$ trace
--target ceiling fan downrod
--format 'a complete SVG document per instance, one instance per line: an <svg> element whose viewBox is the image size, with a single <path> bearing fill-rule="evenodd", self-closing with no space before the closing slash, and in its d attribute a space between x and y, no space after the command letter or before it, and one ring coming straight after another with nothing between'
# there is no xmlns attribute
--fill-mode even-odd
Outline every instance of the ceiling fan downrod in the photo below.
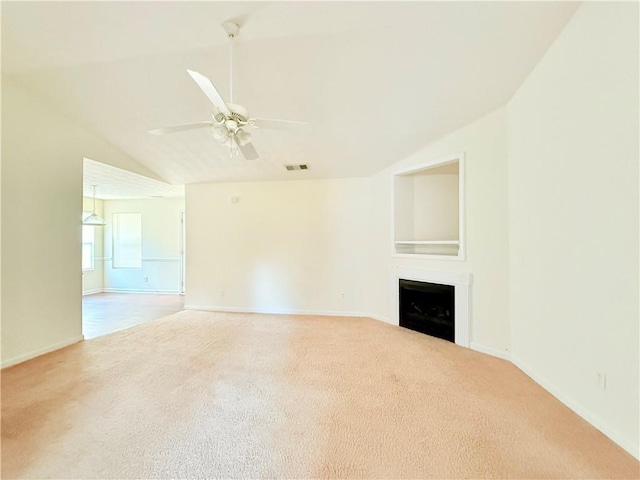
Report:
<svg viewBox="0 0 640 480"><path fill-rule="evenodd" d="M227 21L222 24L222 27L226 33L229 40L230 60L229 64L230 66L230 98L229 102L233 104L233 45L234 41L238 34L239 30L239 25L231 21Z"/></svg>

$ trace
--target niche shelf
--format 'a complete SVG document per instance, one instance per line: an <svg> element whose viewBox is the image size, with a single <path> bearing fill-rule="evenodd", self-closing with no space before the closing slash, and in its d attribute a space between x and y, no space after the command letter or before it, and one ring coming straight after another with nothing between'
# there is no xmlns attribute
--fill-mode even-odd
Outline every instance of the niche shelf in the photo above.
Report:
<svg viewBox="0 0 640 480"><path fill-rule="evenodd" d="M421 257L460 260L464 260L464 153L422 164L393 174L393 256Z"/></svg>

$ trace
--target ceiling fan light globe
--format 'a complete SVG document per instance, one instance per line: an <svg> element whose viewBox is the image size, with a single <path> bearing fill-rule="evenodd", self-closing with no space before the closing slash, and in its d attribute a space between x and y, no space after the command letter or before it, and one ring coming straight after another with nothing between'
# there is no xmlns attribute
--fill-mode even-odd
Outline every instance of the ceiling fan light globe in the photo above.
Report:
<svg viewBox="0 0 640 480"><path fill-rule="evenodd" d="M221 143L225 142L228 138L228 130L223 126L216 126L212 128L212 132L214 139L220 143Z"/></svg>
<svg viewBox="0 0 640 480"><path fill-rule="evenodd" d="M239 129L236 133L236 138L239 145L243 146L247 144L251 141L251 134L241 129Z"/></svg>

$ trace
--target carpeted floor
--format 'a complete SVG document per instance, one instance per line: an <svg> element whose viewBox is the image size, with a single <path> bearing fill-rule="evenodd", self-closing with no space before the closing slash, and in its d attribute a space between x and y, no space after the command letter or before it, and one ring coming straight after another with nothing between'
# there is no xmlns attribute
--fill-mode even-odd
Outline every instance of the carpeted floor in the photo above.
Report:
<svg viewBox="0 0 640 480"><path fill-rule="evenodd" d="M639 478L639 463L551 396L510 363L416 333L368 319L235 314L184 311L165 318L82 343L2 371L2 478L280 478Z"/></svg>

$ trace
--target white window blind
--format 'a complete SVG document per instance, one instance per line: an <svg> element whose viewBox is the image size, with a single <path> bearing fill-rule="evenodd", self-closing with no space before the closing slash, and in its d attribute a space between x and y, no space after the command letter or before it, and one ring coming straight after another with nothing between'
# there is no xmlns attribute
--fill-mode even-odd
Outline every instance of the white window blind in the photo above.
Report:
<svg viewBox="0 0 640 480"><path fill-rule="evenodd" d="M114 213L112 234L113 242L113 268L142 268L142 221L140 213Z"/></svg>

